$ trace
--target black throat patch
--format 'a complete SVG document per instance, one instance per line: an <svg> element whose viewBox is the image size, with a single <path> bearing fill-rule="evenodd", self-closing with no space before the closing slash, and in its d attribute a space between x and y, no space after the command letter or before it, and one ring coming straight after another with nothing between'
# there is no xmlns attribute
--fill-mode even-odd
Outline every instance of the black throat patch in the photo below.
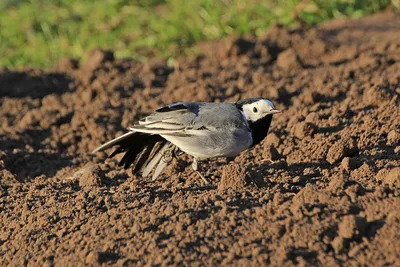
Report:
<svg viewBox="0 0 400 267"><path fill-rule="evenodd" d="M265 117L254 122L250 121L248 121L249 125L250 130L251 128L252 134L252 138L253 140L252 147L258 144L267 136L268 132L272 119L272 114L266 116Z"/></svg>

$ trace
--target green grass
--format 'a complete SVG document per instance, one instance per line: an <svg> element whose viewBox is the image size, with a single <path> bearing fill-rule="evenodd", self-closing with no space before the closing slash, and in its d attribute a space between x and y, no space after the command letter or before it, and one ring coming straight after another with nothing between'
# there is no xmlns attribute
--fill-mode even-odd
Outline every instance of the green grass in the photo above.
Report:
<svg viewBox="0 0 400 267"><path fill-rule="evenodd" d="M114 50L117 57L129 57L144 61L149 57L154 56L173 58L183 53L190 53L190 48L199 41L219 39L227 35L262 34L275 23L291 25L299 22L294 19L294 11L300 0L160 0L25 0L0 0L0 65L12 68L24 66L52 66L61 58L65 56L79 58L96 46ZM398 6L400 0L309 0L297 15L304 24L315 24L332 18L357 17L376 12L390 6Z"/></svg>

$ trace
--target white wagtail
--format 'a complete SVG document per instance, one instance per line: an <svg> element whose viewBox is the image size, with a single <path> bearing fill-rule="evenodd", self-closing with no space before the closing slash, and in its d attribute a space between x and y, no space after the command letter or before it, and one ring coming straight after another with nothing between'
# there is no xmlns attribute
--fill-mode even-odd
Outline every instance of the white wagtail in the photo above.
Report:
<svg viewBox="0 0 400 267"><path fill-rule="evenodd" d="M159 108L153 113L142 119L136 124L129 128L129 132L98 147L92 153L105 150L116 145L117 149L108 157L112 157L120 153L125 153L118 165L126 169L133 164L133 173L142 173L142 177L147 177L154 168L153 181L157 178L176 154L182 151L194 157L192 168L199 173L201 178L207 183L206 179L198 171L198 161L203 159L220 157L233 158L243 151L261 142L266 136L272 120L272 115L279 112L270 101L264 98L249 98L233 103L183 102L173 104Z"/></svg>

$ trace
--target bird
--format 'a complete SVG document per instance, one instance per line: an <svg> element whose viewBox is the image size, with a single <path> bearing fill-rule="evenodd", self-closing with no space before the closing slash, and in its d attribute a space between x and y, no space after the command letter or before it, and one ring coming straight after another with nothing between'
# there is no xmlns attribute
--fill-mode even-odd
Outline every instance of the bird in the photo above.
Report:
<svg viewBox="0 0 400 267"><path fill-rule="evenodd" d="M153 171L152 180L156 180L173 158L186 153L193 157L192 167L207 185L208 181L201 173L198 166L201 160L213 158L225 158L232 159L245 150L253 147L258 144L267 136L271 123L273 114L280 113L269 99L258 97L254 97L232 102L180 102L161 107L128 128L128 132L94 149L92 154L114 147L117 148L108 156L111 158L120 153L125 153L119 162L119 166L124 166L125 170L132 166L133 173L138 174L145 178Z"/></svg>

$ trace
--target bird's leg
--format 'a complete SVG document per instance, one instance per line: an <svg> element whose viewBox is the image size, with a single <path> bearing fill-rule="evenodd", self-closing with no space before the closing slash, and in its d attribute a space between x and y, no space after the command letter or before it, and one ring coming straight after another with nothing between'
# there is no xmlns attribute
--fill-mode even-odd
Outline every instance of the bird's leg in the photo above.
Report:
<svg viewBox="0 0 400 267"><path fill-rule="evenodd" d="M193 158L192 167L192 168L194 171L198 171L198 163L196 158Z"/></svg>
<svg viewBox="0 0 400 267"><path fill-rule="evenodd" d="M198 169L198 163L197 158L194 157L193 160L192 165L192 169L198 174L205 184L209 184L208 180L204 177Z"/></svg>

